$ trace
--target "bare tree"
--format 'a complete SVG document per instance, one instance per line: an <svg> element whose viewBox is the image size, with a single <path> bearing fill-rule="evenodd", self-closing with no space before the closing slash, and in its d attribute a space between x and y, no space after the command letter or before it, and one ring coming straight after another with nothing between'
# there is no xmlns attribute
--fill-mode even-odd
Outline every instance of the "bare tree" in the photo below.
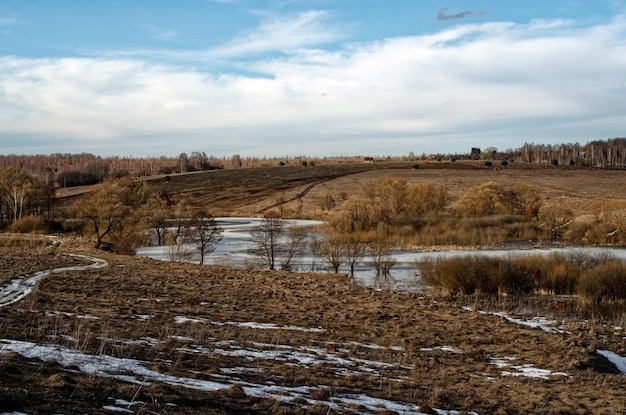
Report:
<svg viewBox="0 0 626 415"><path fill-rule="evenodd" d="M307 244L310 252L311 252L311 258L310 271L317 271L317 261L321 254L321 250L322 242L320 238L316 237L312 237Z"/></svg>
<svg viewBox="0 0 626 415"><path fill-rule="evenodd" d="M379 238L370 245L370 253L372 258L371 262L376 271L374 283L374 287L378 289L385 288L390 288L395 282L395 280L391 274L391 269L396 265L397 261L389 254L389 246L387 242Z"/></svg>
<svg viewBox="0 0 626 415"><path fill-rule="evenodd" d="M23 173L18 173L12 169L8 169L0 173L0 191L3 193L4 199L10 210L11 217L11 221L15 222L21 218L25 208L34 189L33 180L31 177Z"/></svg>
<svg viewBox="0 0 626 415"><path fill-rule="evenodd" d="M214 217L202 211L198 211L194 215L187 230L187 235L200 253L200 265L204 265L205 255L215 250L217 243L222 239L223 228L219 227Z"/></svg>
<svg viewBox="0 0 626 415"><path fill-rule="evenodd" d="M254 227L251 232L251 237L253 242L253 246L250 250L251 253L257 256L267 265L270 270L274 270L280 242L285 232L284 224L280 218L273 214L270 214L263 218L260 224Z"/></svg>
<svg viewBox="0 0 626 415"><path fill-rule="evenodd" d="M279 261L282 269L285 270L291 270L292 262L295 258L299 257L304 253L306 242L307 233L302 227L294 226L287 229L287 236L282 254Z"/></svg>
<svg viewBox="0 0 626 415"><path fill-rule="evenodd" d="M340 237L327 237L327 239L322 242L320 246L320 255L327 262L331 269L333 269L335 274L337 274L340 266L345 262L345 246Z"/></svg>
<svg viewBox="0 0 626 415"><path fill-rule="evenodd" d="M359 234L353 233L348 235L345 239L345 255L347 263L350 268L350 277L354 280L354 271L356 263L360 259L366 254L367 250L367 245Z"/></svg>
<svg viewBox="0 0 626 415"><path fill-rule="evenodd" d="M161 246L165 240L167 235L167 222L172 214L170 207L167 205L167 201L163 199L160 195L153 193L148 199L146 203L142 208L143 212L142 216L146 226L153 230L157 238L157 245Z"/></svg>

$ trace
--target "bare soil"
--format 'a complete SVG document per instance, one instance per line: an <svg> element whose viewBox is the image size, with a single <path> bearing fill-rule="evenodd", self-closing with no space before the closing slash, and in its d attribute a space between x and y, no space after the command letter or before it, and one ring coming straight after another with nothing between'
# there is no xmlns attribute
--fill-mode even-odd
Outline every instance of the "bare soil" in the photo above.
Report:
<svg viewBox="0 0 626 415"><path fill-rule="evenodd" d="M370 164L365 163L330 165L310 167L270 167L207 172L173 177L168 181L162 178L148 182L164 189L174 198L187 200L196 205L213 210L216 215L230 216L259 215L271 207L279 207L282 202L284 216L319 218L322 214L319 201L326 195L332 195L340 209L343 201L362 192L364 183L369 180L384 177L400 177L410 182L421 181L433 181L445 184L448 190L449 206L462 196L473 183L485 181L492 181L504 185L511 185L517 182L524 182L538 188L545 201L560 203L572 209L580 215L590 214L593 201L609 199L626 199L626 170L587 169L559 166L541 166L518 163L503 167L487 167L477 162L420 162L417 170L414 163L400 163L382 162Z"/></svg>
<svg viewBox="0 0 626 415"><path fill-rule="evenodd" d="M156 261L151 259L106 255L110 265L100 269L54 274L43 280L23 302L0 309L0 338L63 346L92 355L104 355L142 360L151 370L178 377L223 381L227 372L233 386L213 393L155 382L141 385L108 377L87 374L74 367L63 367L58 362L24 358L16 353L0 354L0 411L45 414L112 413L105 408L119 399L141 403L127 407L135 413L155 414L292 413L296 414L369 413L374 411L360 405L338 407L330 405L335 397L363 395L414 406L416 412L433 413L431 408L475 411L480 414L614 414L626 411L623 393L626 377L595 351L603 348L626 356L625 329L587 321L570 321L559 331L550 333L512 323L499 316L477 312L489 306L469 297L455 300L359 288L340 276L245 270ZM48 250L24 251L0 247L0 274L11 275L43 268L68 266L62 245L53 254ZM305 390L304 397L283 403L276 397L256 397L245 393L245 385L262 385ZM506 374L496 363L503 360L555 372L544 379ZM327 359L325 363L281 356L286 350ZM236 323L273 324L276 330ZM506 307L513 314L517 306L513 300Z"/></svg>

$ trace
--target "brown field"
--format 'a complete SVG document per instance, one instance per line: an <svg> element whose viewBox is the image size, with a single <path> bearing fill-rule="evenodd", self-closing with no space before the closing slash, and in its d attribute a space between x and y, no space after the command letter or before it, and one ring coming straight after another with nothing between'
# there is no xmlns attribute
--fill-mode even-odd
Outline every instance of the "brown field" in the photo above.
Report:
<svg viewBox="0 0 626 415"><path fill-rule="evenodd" d="M174 263L106 254L85 249L80 240L67 240L57 247L48 247L46 239L0 235L0 281L3 287L13 278L38 271L90 263L87 259L65 256L75 251L109 261L104 268L54 273L41 280L23 300L0 308L0 412L35 414L129 413L144 414L209 414L270 413L274 414L437 413L434 409L496 414L618 414L626 412L626 377L596 350L608 350L626 357L625 328L594 319L574 319L577 309L553 306L557 303L571 304L568 298L553 300L551 313L560 323L544 331L512 320L538 304L514 298L491 304L473 297L441 298L414 293L398 293L355 286L341 276L245 270ZM594 199L626 198L626 171L510 168L497 170L464 163L432 163L413 170L412 165L362 164L333 166L248 169L187 175L152 181L176 198L190 198L196 205L213 208L216 215L255 215L281 201L293 200L282 207L288 212L319 217L318 199L330 191L341 201L359 192L363 181L382 176L400 176L410 181L425 180L444 181L453 200L475 181L490 180L506 184L522 180L540 188L543 195L573 207L583 216ZM22 343L23 350L6 352L11 340ZM112 369L95 371L108 361ZM51 345L43 350L34 345Z"/></svg>
<svg viewBox="0 0 626 415"><path fill-rule="evenodd" d="M233 216L260 215L266 209L283 204L285 216L318 217L322 214L318 201L326 194L332 194L340 207L342 201L361 192L363 183L368 180L384 177L401 177L410 182L419 181L432 181L444 183L448 190L450 203L454 202L474 183L484 181L494 181L499 184L510 185L520 181L537 187L546 200L564 204L580 214L588 214L593 201L605 199L626 199L626 170L586 169L530 165L518 163L507 166L486 168L482 162L420 162L418 170L412 167L417 163L381 162L372 164L360 163L306 167L270 167L206 172L175 176L168 182L161 178L148 181L153 185L163 188L175 199L186 199L196 206L211 209L215 215Z"/></svg>

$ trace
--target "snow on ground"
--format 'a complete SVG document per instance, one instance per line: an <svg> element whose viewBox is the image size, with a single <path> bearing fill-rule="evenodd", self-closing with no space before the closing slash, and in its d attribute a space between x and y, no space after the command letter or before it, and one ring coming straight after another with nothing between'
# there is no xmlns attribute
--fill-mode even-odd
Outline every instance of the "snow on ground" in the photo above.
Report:
<svg viewBox="0 0 626 415"><path fill-rule="evenodd" d="M561 372L554 372L550 370L537 368L530 364L513 365L512 362L519 360L515 357L511 356L506 356L502 358L491 358L490 363L501 369L511 369L501 371L501 375L504 376L525 377L543 379L547 380L552 376L568 376L568 374Z"/></svg>
<svg viewBox="0 0 626 415"><path fill-rule="evenodd" d="M50 270L41 271L16 277L0 288L0 307L4 307L20 301L29 294L37 283L43 278L53 274L71 271L81 271L89 269L106 267L108 265L107 261L97 258L85 255L71 254L64 254L72 257L81 258L92 261L92 264L83 266L77 266L58 268Z"/></svg>
<svg viewBox="0 0 626 415"><path fill-rule="evenodd" d="M275 324L267 323L243 322L211 322L211 324L220 326L227 325L231 325L240 327L244 327L256 329L269 330L278 330L297 331L310 332L317 333L326 331L322 328L310 328L291 325L285 326L279 326Z"/></svg>
<svg viewBox="0 0 626 415"><path fill-rule="evenodd" d="M71 317L75 317L78 319L84 319L97 320L101 318L92 315L86 314L77 314L68 312L54 311L45 311L45 315L49 317L61 316Z"/></svg>
<svg viewBox="0 0 626 415"><path fill-rule="evenodd" d="M314 328L310 328L291 325L285 326L281 326L271 323L243 322L221 322L209 321L203 318L195 318L183 316L174 316L174 322L178 324L191 323L209 323L213 325L220 326L230 325L240 327L264 330L278 330L297 331L318 333L326 331L322 328L318 327Z"/></svg>
<svg viewBox="0 0 626 415"><path fill-rule="evenodd" d="M609 360L613 364L624 374L626 374L626 357L623 357L613 352L607 350L603 350L597 349L597 353L603 356Z"/></svg>
<svg viewBox="0 0 626 415"><path fill-rule="evenodd" d="M566 333L565 328L562 322L541 317L535 317L523 320L514 318L503 312L487 312L478 310L477 313L497 316L503 318L512 323L531 328L538 328L548 333ZM547 379L551 376L569 376L565 373L561 372L553 372L543 369L538 369L529 364L512 366L506 361L514 358L506 357L501 359L492 359L491 363L499 366L498 367L510 366L517 372L502 372L501 375L506 376L524 376L538 378ZM597 353L605 357L623 373L626 374L626 358L610 351L597 349ZM622 327L617 326L612 329L617 330L616 335L621 335ZM463 307L461 308L472 313L474 310L470 307Z"/></svg>
<svg viewBox="0 0 626 415"><path fill-rule="evenodd" d="M523 319L515 318L504 312L489 312L480 310L476 310L479 314L490 315L503 318L511 323L531 328L538 328L547 333L565 333L565 326L560 322L556 320L552 320L544 317L538 316ZM465 306L461 308L466 311L472 312L475 310L470 307Z"/></svg>
<svg viewBox="0 0 626 415"><path fill-rule="evenodd" d="M115 378L124 381L144 385L159 382L170 385L204 391L214 391L231 387L236 384L241 386L246 394L250 396L275 399L290 402L304 399L309 405L318 404L325 404L333 408L345 408L354 404L361 405L371 411L395 410L401 413L418 413L415 405L370 397L364 394L356 395L351 394L332 396L329 401L320 401L308 398L309 394L318 388L318 386L284 387L273 385L261 385L228 379L222 382L167 375L145 368L150 363L126 358L121 358L105 355L90 355L58 345L39 345L34 343L3 339L0 343L0 354L16 352L27 358L35 358L43 360L53 360L66 367L73 366L86 373L98 376ZM132 409L120 408L121 403L117 401L115 405L108 405L103 409L128 413L133 413ZM454 414L449 411L441 411L440 414Z"/></svg>

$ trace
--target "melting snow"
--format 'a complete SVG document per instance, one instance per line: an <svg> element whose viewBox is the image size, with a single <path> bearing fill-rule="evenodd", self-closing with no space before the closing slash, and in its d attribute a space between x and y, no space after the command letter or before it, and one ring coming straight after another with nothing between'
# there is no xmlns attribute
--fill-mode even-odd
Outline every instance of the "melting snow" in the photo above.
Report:
<svg viewBox="0 0 626 415"><path fill-rule="evenodd" d="M326 331L322 328L309 328L291 325L285 326L279 326L275 324L269 323L242 322L211 322L211 324L220 326L227 325L231 325L240 327L244 327L256 329L269 330L285 330L292 331L315 332L322 332Z"/></svg>
<svg viewBox="0 0 626 415"><path fill-rule="evenodd" d="M29 294L37 283L43 278L52 274L61 273L71 271L81 271L89 269L100 268L107 266L109 264L104 260L89 256L74 254L64 254L76 258L81 258L92 261L92 264L83 266L77 266L58 268L50 270L36 272L36 273L22 275L13 279L7 284L0 288L0 308L20 301Z"/></svg>
<svg viewBox="0 0 626 415"><path fill-rule="evenodd" d="M271 323L243 322L219 322L211 321L210 324L220 326L230 325L240 327L264 330L277 330L298 331L318 333L326 331L324 329L319 327L315 328L310 328L291 325L281 326ZM191 323L208 323L209 321L203 318L197 318L182 316L174 316L174 322L178 324Z"/></svg>
<svg viewBox="0 0 626 415"><path fill-rule="evenodd" d="M558 332L559 333L565 333L564 328L562 324L555 320L551 320L540 316L527 319L517 319L504 312L489 312L478 310L479 314L491 315L503 318L509 322L531 328L538 328L548 333ZM463 310L472 312L474 311L471 307L463 306Z"/></svg>
<svg viewBox="0 0 626 415"><path fill-rule="evenodd" d="M227 388L235 384L239 384L247 395L264 398L269 397L283 401L291 402L297 399L303 399L309 404L321 404L328 405L332 408L345 408L352 405L362 405L370 411L387 410L418 414L416 405L370 397L364 394L356 395L336 395L329 401L319 401L308 398L309 394L321 386L280 387L275 385L262 385L237 382L232 379L225 382L220 382L167 375L148 369L144 365L149 364L133 359L121 358L105 355L94 356L56 345L40 345L33 343L2 339L0 343L0 354L11 352L16 352L27 358L35 358L43 360L53 360L66 367L71 366L77 367L83 372L99 376L110 377L125 381L148 386L153 382L161 382L166 384L204 391L213 391ZM116 401L114 405L106 405L103 409L131 414L131 410L118 407L122 405L126 405L126 401ZM453 415L456 411L438 411L438 413Z"/></svg>
<svg viewBox="0 0 626 415"><path fill-rule="evenodd" d="M514 371L502 371L501 376L526 377L544 379L548 379L552 376L569 376L563 372L554 372L550 370L537 368L531 364L515 365L511 364L518 358L508 356L503 358L494 358L490 359L491 363L501 369L508 368L516 370Z"/></svg>
<svg viewBox="0 0 626 415"><path fill-rule="evenodd" d="M626 374L626 358L619 355L613 352L607 350L603 350L597 349L597 353L603 356L609 360L613 364L624 374Z"/></svg>

